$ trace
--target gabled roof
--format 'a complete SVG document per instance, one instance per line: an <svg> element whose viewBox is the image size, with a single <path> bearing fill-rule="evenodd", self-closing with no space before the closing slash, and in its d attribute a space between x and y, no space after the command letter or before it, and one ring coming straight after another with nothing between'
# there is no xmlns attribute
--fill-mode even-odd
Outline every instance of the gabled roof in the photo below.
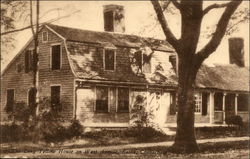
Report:
<svg viewBox="0 0 250 159"><path fill-rule="evenodd" d="M48 24L46 25L48 26L63 37L68 41L82 42L100 44L110 43L116 46L127 47L135 48L142 47L142 45L148 45L152 46L156 50L170 52L174 52L174 50L170 44L164 40L160 40L151 38L147 38L139 36L119 33L109 32L102 32L86 30L79 29L60 26L56 25Z"/></svg>
<svg viewBox="0 0 250 159"><path fill-rule="evenodd" d="M220 65L216 64L212 67L206 66L207 65L202 65L197 75L196 82L196 86L200 88L212 88L221 90L234 91L238 91L249 92L249 68L245 67L238 67L240 66L230 64L226 65Z"/></svg>

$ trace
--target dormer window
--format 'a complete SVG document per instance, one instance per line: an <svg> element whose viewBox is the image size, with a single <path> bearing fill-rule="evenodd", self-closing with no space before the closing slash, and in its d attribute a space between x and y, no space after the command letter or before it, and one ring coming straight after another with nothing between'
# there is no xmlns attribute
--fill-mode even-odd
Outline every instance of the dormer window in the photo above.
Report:
<svg viewBox="0 0 250 159"><path fill-rule="evenodd" d="M115 70L115 50L113 50L107 49L109 50L105 50L104 53L104 69L107 70Z"/></svg>
<svg viewBox="0 0 250 159"><path fill-rule="evenodd" d="M151 73L151 61L150 63L151 58L147 55L144 53L141 52L143 51L138 51L136 52L135 53L134 58L136 59L136 63L141 71L144 73Z"/></svg>
<svg viewBox="0 0 250 159"><path fill-rule="evenodd" d="M42 33L42 42L47 42L48 40L48 33L49 32L45 31L43 32Z"/></svg>
<svg viewBox="0 0 250 159"><path fill-rule="evenodd" d="M61 66L61 45L53 45L51 49L51 69L54 70L59 70Z"/></svg>

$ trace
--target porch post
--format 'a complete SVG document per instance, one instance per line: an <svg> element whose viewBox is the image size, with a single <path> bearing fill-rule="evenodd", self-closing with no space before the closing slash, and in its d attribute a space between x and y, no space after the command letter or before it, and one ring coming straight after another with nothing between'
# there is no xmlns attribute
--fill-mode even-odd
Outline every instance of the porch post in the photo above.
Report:
<svg viewBox="0 0 250 159"><path fill-rule="evenodd" d="M225 99L226 93L223 93L223 124L225 124Z"/></svg>
<svg viewBox="0 0 250 159"><path fill-rule="evenodd" d="M210 106L209 104L210 110L210 114L209 112L210 118L210 124L213 124L214 122L214 95L215 93L214 92L210 92L209 101Z"/></svg>
<svg viewBox="0 0 250 159"><path fill-rule="evenodd" d="M237 101L238 97L238 94L235 94L235 115L237 115L238 111L237 113L238 107L238 99Z"/></svg>

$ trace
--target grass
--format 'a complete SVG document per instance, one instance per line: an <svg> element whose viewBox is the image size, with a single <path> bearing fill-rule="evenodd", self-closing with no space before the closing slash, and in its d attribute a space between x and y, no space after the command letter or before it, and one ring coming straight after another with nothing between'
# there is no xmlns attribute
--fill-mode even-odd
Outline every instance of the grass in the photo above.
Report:
<svg viewBox="0 0 250 159"><path fill-rule="evenodd" d="M50 151L52 153L33 153L34 149L26 149L26 153L23 151L19 151L22 153L16 153L14 154L9 152L2 153L2 156L17 157L28 157L45 158L43 157L50 158L87 158L151 158L149 159L158 158L171 158L179 159L186 158L190 159L197 158L203 158L208 159L215 158L226 159L230 158L239 159L245 159L249 158L248 141L234 141L236 142L204 143L199 145L200 149L200 153L190 154L177 154L169 152L168 151L167 147L163 146L147 148L136 148L116 150L112 150L105 152L88 153L84 153L80 154L75 151L72 153L54 153Z"/></svg>

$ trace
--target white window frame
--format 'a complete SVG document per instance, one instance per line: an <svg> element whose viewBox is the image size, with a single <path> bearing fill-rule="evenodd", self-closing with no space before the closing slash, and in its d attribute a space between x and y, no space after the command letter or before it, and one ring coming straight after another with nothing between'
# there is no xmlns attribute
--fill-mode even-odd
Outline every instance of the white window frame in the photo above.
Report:
<svg viewBox="0 0 250 159"><path fill-rule="evenodd" d="M194 99L195 103L195 111L194 109L196 115L197 114L202 114L202 93L200 92L196 92L195 91L194 96L197 96L197 98L193 97L196 99ZM197 111L198 110L200 111Z"/></svg>
<svg viewBox="0 0 250 159"><path fill-rule="evenodd" d="M103 67L105 71L115 71L116 69L116 49L105 49L104 47L103 52ZM114 51L114 69L112 70L106 70L105 59L105 54L106 50L110 50Z"/></svg>
<svg viewBox="0 0 250 159"><path fill-rule="evenodd" d="M43 31L42 34L42 43L44 43L48 42L48 31ZM46 33L46 34L47 37L45 42L44 38L44 33Z"/></svg>
<svg viewBox="0 0 250 159"><path fill-rule="evenodd" d="M50 47L50 70L55 71L60 71L62 67L62 44L60 43L53 43L55 44L51 44ZM52 70L52 47L57 45L60 45L60 69L56 70Z"/></svg>

